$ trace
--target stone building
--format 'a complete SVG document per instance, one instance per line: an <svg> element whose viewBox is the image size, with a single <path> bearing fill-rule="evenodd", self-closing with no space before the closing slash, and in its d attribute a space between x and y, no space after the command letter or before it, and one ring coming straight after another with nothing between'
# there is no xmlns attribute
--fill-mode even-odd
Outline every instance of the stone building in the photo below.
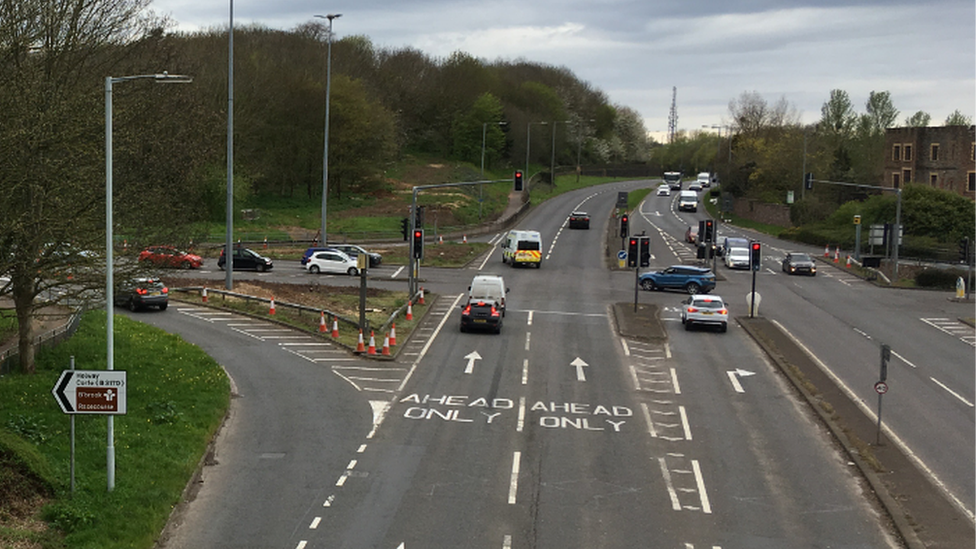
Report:
<svg viewBox="0 0 976 549"><path fill-rule="evenodd" d="M976 126L942 126L938 127L910 127L890 128L886 130L886 138L883 187L899 188L910 182L928 185L935 188L948 190L971 199L976 199Z"/></svg>

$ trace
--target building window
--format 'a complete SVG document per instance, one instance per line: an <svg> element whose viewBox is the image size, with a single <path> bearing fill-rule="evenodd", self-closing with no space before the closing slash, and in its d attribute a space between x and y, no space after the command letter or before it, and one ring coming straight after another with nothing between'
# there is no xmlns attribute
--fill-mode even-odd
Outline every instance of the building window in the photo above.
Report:
<svg viewBox="0 0 976 549"><path fill-rule="evenodd" d="M912 170L910 169L903 169L902 172L902 179L906 184L913 181L912 174Z"/></svg>
<svg viewBox="0 0 976 549"><path fill-rule="evenodd" d="M976 172L968 172L968 190L971 192L976 192Z"/></svg>
<svg viewBox="0 0 976 549"><path fill-rule="evenodd" d="M938 186L938 177L936 172L931 172L930 175L930 184L933 188Z"/></svg>
<svg viewBox="0 0 976 549"><path fill-rule="evenodd" d="M934 161L938 161L939 159L939 144L935 143L934 142L931 146L930 150L931 154L931 160Z"/></svg>
<svg viewBox="0 0 976 549"><path fill-rule="evenodd" d="M908 144L904 144L904 161L908 162L912 161L912 145Z"/></svg>
<svg viewBox="0 0 976 549"><path fill-rule="evenodd" d="M901 161L901 146L897 144L893 146L892 155L892 160L897 161ZM976 151L976 145L974 145L974 151Z"/></svg>
<svg viewBox="0 0 976 549"><path fill-rule="evenodd" d="M900 187L900 176L897 172L893 172L895 173L892 173L892 187L896 189Z"/></svg>

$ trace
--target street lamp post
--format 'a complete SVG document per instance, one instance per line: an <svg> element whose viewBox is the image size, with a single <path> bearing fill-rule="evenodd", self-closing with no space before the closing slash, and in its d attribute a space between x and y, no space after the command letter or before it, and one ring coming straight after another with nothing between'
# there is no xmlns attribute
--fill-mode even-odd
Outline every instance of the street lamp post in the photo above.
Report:
<svg viewBox="0 0 976 549"><path fill-rule="evenodd" d="M328 42L327 65L326 105L325 114L324 137L323 172L322 211L321 216L320 239L320 245L326 245L327 241L326 232L327 210L329 143L329 133L331 70L331 53L333 38L333 20L341 16L343 14L330 14L326 15L315 15L315 17L329 20Z"/></svg>
<svg viewBox="0 0 976 549"><path fill-rule="evenodd" d="M546 122L528 122L527 127L526 157L526 168L524 174L527 183L530 179L531 181L531 176L529 172L530 148L531 143L530 132L532 124L543 125L549 124Z"/></svg>
<svg viewBox="0 0 976 549"><path fill-rule="evenodd" d="M227 123L227 151L226 155L227 169L225 228L225 244L224 248L225 260L225 289L229 291L233 290L233 257L232 253L233 237L233 156L234 149L233 128L233 119L234 73L233 68L234 62L233 31L234 26L233 19L233 0L230 0L229 12L228 61L228 100Z"/></svg>
<svg viewBox="0 0 976 549"><path fill-rule="evenodd" d="M188 83L193 80L189 76L173 75L164 72L160 74L153 74L105 78L105 123L106 177L106 289L107 339L107 370L114 370L114 322L113 229L113 154L112 97L114 84L139 79L152 79L159 83ZM108 434L107 465L108 491L113 491L115 482L114 416L107 415Z"/></svg>
<svg viewBox="0 0 976 549"><path fill-rule="evenodd" d="M552 121L552 137L551 154L550 181L553 186L555 185L554 160L555 162L555 146L556 128L557 124L562 123L567 123L572 122L569 120L565 120L561 121Z"/></svg>
<svg viewBox="0 0 976 549"><path fill-rule="evenodd" d="M576 183L578 184L580 180L581 170L581 156L582 134L582 121L577 120L577 163L576 167L577 177ZM588 122L592 123L596 121L595 119L589 119Z"/></svg>

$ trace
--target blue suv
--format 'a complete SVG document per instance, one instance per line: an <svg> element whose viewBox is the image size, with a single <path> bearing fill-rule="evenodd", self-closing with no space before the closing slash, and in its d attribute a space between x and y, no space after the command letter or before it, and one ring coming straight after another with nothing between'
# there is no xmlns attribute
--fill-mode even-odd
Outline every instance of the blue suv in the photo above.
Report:
<svg viewBox="0 0 976 549"><path fill-rule="evenodd" d="M680 265L675 265L660 271L653 271L642 273L639 277L639 286L644 290L678 289L683 290L689 294L708 293L715 288L716 282L715 276L708 268Z"/></svg>

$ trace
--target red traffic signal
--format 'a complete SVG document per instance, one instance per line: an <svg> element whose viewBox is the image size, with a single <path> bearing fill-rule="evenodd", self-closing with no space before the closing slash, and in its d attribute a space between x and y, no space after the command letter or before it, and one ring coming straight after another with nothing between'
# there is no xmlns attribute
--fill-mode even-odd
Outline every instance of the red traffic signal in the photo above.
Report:
<svg viewBox="0 0 976 549"><path fill-rule="evenodd" d="M621 238L626 238L629 233L629 222L627 214L624 214L620 219L620 228L619 230Z"/></svg>
<svg viewBox="0 0 976 549"><path fill-rule="evenodd" d="M514 191L523 191L523 172L520 170L516 170L514 173Z"/></svg>
<svg viewBox="0 0 976 549"><path fill-rule="evenodd" d="M760 269L761 261L761 243L757 241L753 241L750 246L750 263L752 270L757 271Z"/></svg>

